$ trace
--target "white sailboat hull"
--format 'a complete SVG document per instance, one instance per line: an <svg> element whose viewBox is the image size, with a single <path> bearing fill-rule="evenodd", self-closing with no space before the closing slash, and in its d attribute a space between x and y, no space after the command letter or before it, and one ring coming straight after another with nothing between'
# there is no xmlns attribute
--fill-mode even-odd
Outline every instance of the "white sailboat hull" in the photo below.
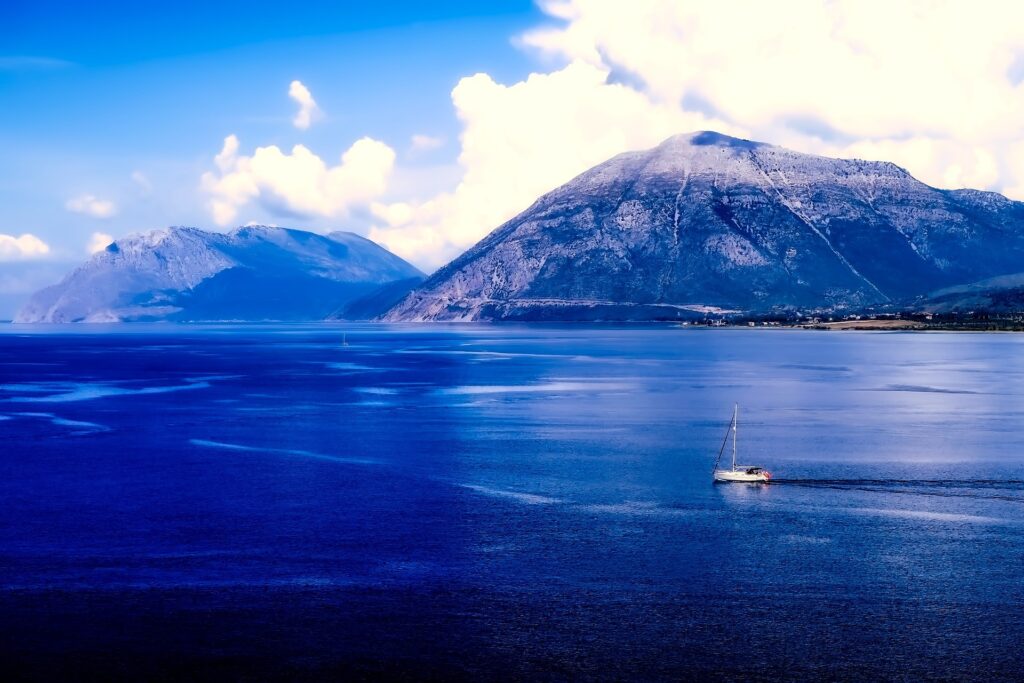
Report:
<svg viewBox="0 0 1024 683"><path fill-rule="evenodd" d="M766 471L761 471L754 473L749 473L744 469L738 469L736 470L715 470L714 475L714 480L720 482L766 483L770 482L770 476Z"/></svg>
<svg viewBox="0 0 1024 683"><path fill-rule="evenodd" d="M737 465L738 403L734 407L733 418L716 460L713 475L713 482L762 483L769 483L772 475L760 466L742 465ZM720 469L718 465L727 444L730 433L732 437L732 460L730 469Z"/></svg>

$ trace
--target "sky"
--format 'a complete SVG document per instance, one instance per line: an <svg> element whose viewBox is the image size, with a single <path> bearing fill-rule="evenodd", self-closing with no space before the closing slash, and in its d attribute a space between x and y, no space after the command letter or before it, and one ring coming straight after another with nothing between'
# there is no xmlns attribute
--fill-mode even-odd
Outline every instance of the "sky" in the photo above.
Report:
<svg viewBox="0 0 1024 683"><path fill-rule="evenodd" d="M817 154L894 161L932 186L986 188L1024 201L1024 4L1005 1L783 0L767 3L690 0L571 0L463 2L260 2L92 3L7 0L0 7L0 318L7 318L34 289L50 283L116 238L174 224L224 231L253 222L327 232L346 229L370 237L429 272L457 255L544 193L619 152L650 147L673 134L709 129Z"/></svg>

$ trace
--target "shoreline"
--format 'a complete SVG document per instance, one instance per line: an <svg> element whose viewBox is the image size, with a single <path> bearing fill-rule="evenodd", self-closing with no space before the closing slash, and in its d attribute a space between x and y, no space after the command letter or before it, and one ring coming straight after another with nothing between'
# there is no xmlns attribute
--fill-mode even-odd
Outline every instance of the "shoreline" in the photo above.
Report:
<svg viewBox="0 0 1024 683"><path fill-rule="evenodd" d="M15 323L11 321L0 321L0 330L30 334L79 330L84 333L116 333L120 331L138 331L158 329L199 329L205 327L236 328L278 326L321 326L339 328L347 325L365 328L410 327L518 326L559 327L623 327L676 329L683 330L744 330L749 331L790 330L854 332L921 332L1024 333L1024 323L1001 324L997 322L927 322L911 320L882 319L878 320L849 320L825 322L793 322L771 321L714 323L667 320L641 321L534 321L502 320L460 321L416 321L394 322L343 320L276 321L269 320L253 321L127 321L119 322Z"/></svg>

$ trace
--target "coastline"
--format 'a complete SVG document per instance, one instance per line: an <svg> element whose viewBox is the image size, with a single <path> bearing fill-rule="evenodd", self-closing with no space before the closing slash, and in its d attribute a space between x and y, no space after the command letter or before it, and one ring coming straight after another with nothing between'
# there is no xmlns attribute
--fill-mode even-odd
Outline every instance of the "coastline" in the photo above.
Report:
<svg viewBox="0 0 1024 683"><path fill-rule="evenodd" d="M668 329L721 330L803 330L826 331L894 332L1024 332L1024 316L1018 315L1005 318L992 318L980 316L940 316L915 315L911 317L854 318L835 320L822 320L818 317L802 318L724 318L680 321L667 319L655 320L428 320L397 321L329 319L319 320L209 320L169 321L165 320L46 323L24 323L0 319L0 330L11 332L37 333L46 331L67 332L73 329L91 333L161 329L194 329L206 327L216 327L225 329L268 326L304 327L321 326L336 328L347 326L375 328L489 326L586 327L662 327Z"/></svg>

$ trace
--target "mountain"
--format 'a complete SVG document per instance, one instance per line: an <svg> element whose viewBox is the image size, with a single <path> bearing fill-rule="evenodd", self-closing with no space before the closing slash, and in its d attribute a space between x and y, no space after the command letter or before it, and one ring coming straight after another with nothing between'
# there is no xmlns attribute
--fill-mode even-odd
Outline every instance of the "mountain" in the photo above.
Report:
<svg viewBox="0 0 1024 683"><path fill-rule="evenodd" d="M753 314L788 311L839 310L901 303L943 288L1024 270L1024 204L987 191L935 189L921 182L893 163L825 158L707 131L672 137L651 150L621 154L552 191L436 273L385 315L385 320L637 320L694 317L725 310Z"/></svg>
<svg viewBox="0 0 1024 683"><path fill-rule="evenodd" d="M337 232L325 236L299 230L260 226L239 228L226 234L185 227L171 227L115 241L55 285L37 292L15 318L15 322L104 322L158 320L317 320L332 315L344 315L348 305L384 291L385 301L375 312L368 304L361 309L368 318L383 312L394 299L395 286L412 287L424 277L417 269L375 243L351 233Z"/></svg>
<svg viewBox="0 0 1024 683"><path fill-rule="evenodd" d="M946 288L930 293L906 308L916 312L948 314L949 313L985 313L998 315L1024 312L1024 273L1015 273L966 284Z"/></svg>

